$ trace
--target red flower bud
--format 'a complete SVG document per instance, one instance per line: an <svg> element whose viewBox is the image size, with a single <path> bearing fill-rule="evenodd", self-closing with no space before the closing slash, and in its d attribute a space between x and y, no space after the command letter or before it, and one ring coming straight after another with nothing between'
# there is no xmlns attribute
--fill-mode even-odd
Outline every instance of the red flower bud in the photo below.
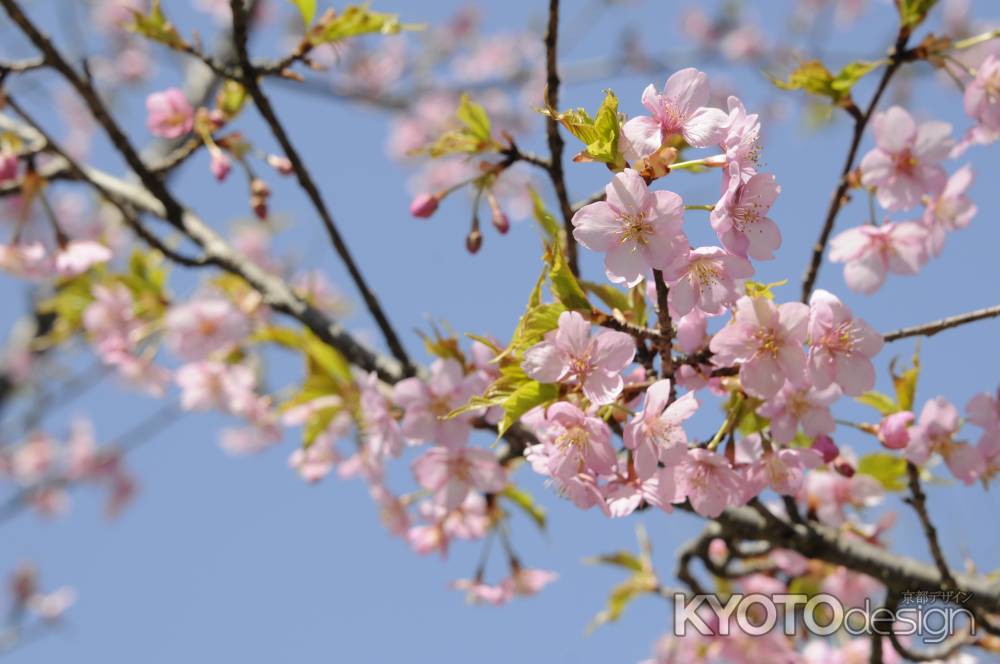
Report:
<svg viewBox="0 0 1000 664"><path fill-rule="evenodd" d="M826 435L820 435L815 438L811 446L812 449L821 454L824 463L828 464L835 460L839 454L839 449L832 439Z"/></svg>
<svg viewBox="0 0 1000 664"><path fill-rule="evenodd" d="M466 239L466 247L470 254L474 254L478 252L482 246L483 238L481 232L477 229L473 229L468 235Z"/></svg>
<svg viewBox="0 0 1000 664"><path fill-rule="evenodd" d="M411 215L418 218L427 218L433 215L437 209L440 199L437 194L431 194L421 193L416 196L411 203L410 208Z"/></svg>

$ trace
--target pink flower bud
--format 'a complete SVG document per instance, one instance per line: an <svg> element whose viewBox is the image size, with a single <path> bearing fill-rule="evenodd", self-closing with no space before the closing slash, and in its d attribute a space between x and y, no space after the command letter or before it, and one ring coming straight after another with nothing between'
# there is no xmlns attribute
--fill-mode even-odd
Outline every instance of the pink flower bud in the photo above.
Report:
<svg viewBox="0 0 1000 664"><path fill-rule="evenodd" d="M410 210L411 215L418 218L429 218L437 210L440 199L437 194L433 194L421 193L416 196L411 203Z"/></svg>
<svg viewBox="0 0 1000 664"><path fill-rule="evenodd" d="M18 160L15 154L7 152L0 152L0 183L16 180L18 172Z"/></svg>
<svg viewBox="0 0 1000 664"><path fill-rule="evenodd" d="M287 158L276 155L268 155L266 159L268 164L277 171L280 175L290 175L293 171L293 167L291 161Z"/></svg>
<svg viewBox="0 0 1000 664"><path fill-rule="evenodd" d="M466 239L466 247L470 254L476 254L481 248L483 239L481 232L477 229L473 229L468 235Z"/></svg>
<svg viewBox="0 0 1000 664"><path fill-rule="evenodd" d="M909 411L901 411L903 412L894 413L883 418L878 427L878 437L883 446L890 449L902 449L906 447L910 439L908 431L908 427L914 420L914 414Z"/></svg>
<svg viewBox="0 0 1000 664"><path fill-rule="evenodd" d="M492 218L492 223L499 233L506 234L510 229L510 222L506 214L501 212L499 215L494 215Z"/></svg>
<svg viewBox="0 0 1000 664"><path fill-rule="evenodd" d="M210 165L210 169L215 178L221 182L227 177L231 169L231 162L228 156L218 148L210 149L211 160Z"/></svg>
<svg viewBox="0 0 1000 664"><path fill-rule="evenodd" d="M147 127L153 135L168 139L180 138L192 130L194 121L194 110L182 91L177 88L170 88L163 91L150 94L146 99L147 117Z"/></svg>
<svg viewBox="0 0 1000 664"><path fill-rule="evenodd" d="M853 477L855 473L855 469L848 461L841 459L834 464L834 467L837 472L844 477L849 478Z"/></svg>
<svg viewBox="0 0 1000 664"><path fill-rule="evenodd" d="M811 446L812 449L821 454L824 463L828 464L834 461L839 454L839 449L832 439L827 435L819 435L814 440Z"/></svg>

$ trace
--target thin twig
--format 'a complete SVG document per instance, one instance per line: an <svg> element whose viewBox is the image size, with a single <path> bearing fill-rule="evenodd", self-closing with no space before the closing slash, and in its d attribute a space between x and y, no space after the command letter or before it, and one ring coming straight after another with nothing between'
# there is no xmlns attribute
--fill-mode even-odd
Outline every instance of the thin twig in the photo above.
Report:
<svg viewBox="0 0 1000 664"><path fill-rule="evenodd" d="M899 329L884 334L883 338L886 342L890 342L905 338L917 336L931 336L941 331L969 323L1000 316L1000 305L992 307L985 308L923 324Z"/></svg>
<svg viewBox="0 0 1000 664"><path fill-rule="evenodd" d="M926 495L922 488L919 475L919 468L908 460L907 465L908 481L911 494L905 500L916 512L923 528L932 556L941 575L942 583L946 590L952 590L956 588L956 583L945 558L941 547L936 528L930 518L926 504Z"/></svg>

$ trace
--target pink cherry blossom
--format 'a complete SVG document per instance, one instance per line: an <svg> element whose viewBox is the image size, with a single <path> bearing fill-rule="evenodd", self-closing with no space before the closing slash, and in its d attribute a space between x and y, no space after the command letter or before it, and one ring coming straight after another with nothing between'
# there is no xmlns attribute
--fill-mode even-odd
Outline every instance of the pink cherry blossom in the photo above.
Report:
<svg viewBox="0 0 1000 664"><path fill-rule="evenodd" d="M134 310L135 303L131 291L123 284L115 283L106 285L95 285L92 289L93 300L83 312L83 325L102 358L107 362L110 354L125 351L131 351L136 343L141 332L142 323L136 316Z"/></svg>
<svg viewBox="0 0 1000 664"><path fill-rule="evenodd" d="M674 73L667 81L660 94L651 83L643 92L642 103L650 112L652 116L638 116L627 121L621 129L624 140L623 152L626 160L635 161L656 152L666 140L673 136L680 136L692 147L705 147L719 141L728 116L720 109L707 107L710 92L707 74L693 68L687 68Z"/></svg>
<svg viewBox="0 0 1000 664"><path fill-rule="evenodd" d="M836 424L830 412L830 406L839 399L841 394L837 385L829 385L824 390L811 386L797 386L787 380L784 385L774 396L758 407L757 413L770 419L770 429L774 441L780 444L786 444L792 441L800 425L804 434L811 438L835 431Z"/></svg>
<svg viewBox="0 0 1000 664"><path fill-rule="evenodd" d="M436 502L446 510L455 509L463 503L470 491L490 492L495 493L501 491L506 483L505 473L495 454L487 450L466 447L453 449L438 446L429 449L413 462L412 469L417 482L424 488L434 493Z"/></svg>
<svg viewBox="0 0 1000 664"><path fill-rule="evenodd" d="M36 280L46 278L52 275L54 268L52 257L41 242L33 241L29 242L18 242L8 245L0 243L0 268L17 277Z"/></svg>
<svg viewBox="0 0 1000 664"><path fill-rule="evenodd" d="M729 165L730 175L726 189L710 215L710 223L727 251L737 256L759 260L772 260L775 252L781 245L781 236L777 226L767 215L781 190L772 174L756 173L744 181L740 176L739 165L734 162Z"/></svg>
<svg viewBox="0 0 1000 664"><path fill-rule="evenodd" d="M433 441L440 445L455 449L461 448L467 442L471 429L471 414L465 413L452 418L443 419L447 414L465 404L474 393L478 384L474 374L466 376L460 363L452 358L435 360L430 367L430 375L426 382L420 378L408 378L396 384L393 391L393 402L404 410L400 431L408 441L415 443Z"/></svg>
<svg viewBox="0 0 1000 664"><path fill-rule="evenodd" d="M987 430L1000 429L1000 388L995 394L985 393L980 393L972 397L966 405L967 418L970 423Z"/></svg>
<svg viewBox="0 0 1000 664"><path fill-rule="evenodd" d="M889 449L905 449L910 441L909 428L916 416L910 411L902 411L885 416L878 425L878 437L883 446Z"/></svg>
<svg viewBox="0 0 1000 664"><path fill-rule="evenodd" d="M620 518L630 515L643 504L658 508L668 513L674 511L671 503L675 502L676 490L673 468L658 468L651 477L643 480L636 476L627 476L621 472L627 472L627 468L620 468L619 474L612 478L602 489L605 499L607 515L613 518ZM626 465L623 460L621 466Z"/></svg>
<svg viewBox="0 0 1000 664"><path fill-rule="evenodd" d="M809 308L803 303L787 303L777 306L768 298L743 296L737 303L733 321L714 336L709 347L713 354L713 362L720 366L740 365L740 379L745 389L757 396L765 399L775 396L787 379L798 386L804 382L806 359L802 345L806 338Z"/></svg>
<svg viewBox="0 0 1000 664"><path fill-rule="evenodd" d="M924 465L933 453L940 454L953 475L965 484L972 484L984 470L983 459L975 448L967 443L957 441L953 439L961 427L960 415L956 407L942 397L937 397L926 402L916 424L909 429L910 440L905 450L905 455L913 464Z"/></svg>
<svg viewBox="0 0 1000 664"><path fill-rule="evenodd" d="M966 87L964 95L964 106L966 113L982 127L991 132L1000 132L1000 58L993 54L989 54L977 68L975 77Z"/></svg>
<svg viewBox="0 0 1000 664"><path fill-rule="evenodd" d="M72 240L59 248L55 255L55 269L61 276L70 277L84 273L95 265L107 262L112 258L112 251L102 244L94 241L84 240Z"/></svg>
<svg viewBox="0 0 1000 664"><path fill-rule="evenodd" d="M829 258L832 262L844 262L844 277L848 287L855 291L867 294L873 293L882 286L887 272L905 275L916 274L927 261L928 231L923 225L915 222L889 222L880 226L864 225L852 228L842 232L831 240Z"/></svg>
<svg viewBox="0 0 1000 664"><path fill-rule="evenodd" d="M849 309L834 295L826 290L818 289L811 295L808 334L810 346L807 361L810 380L816 388L823 389L833 384L838 385L846 396L859 396L873 387L875 380L875 370L871 360L883 347L883 338L862 320L854 317Z"/></svg>
<svg viewBox="0 0 1000 664"><path fill-rule="evenodd" d="M176 371L175 380L182 390L181 405L184 410L208 410L215 409L238 414L246 411L253 403L256 378L252 369L244 365L210 361L202 361L183 365Z"/></svg>
<svg viewBox="0 0 1000 664"><path fill-rule="evenodd" d="M567 383L580 386L584 394L592 404L602 405L612 403L622 391L624 383L620 372L633 361L635 353L635 342L628 334L610 330L601 330L591 338L591 326L579 313L570 311L560 314L557 330L547 333L544 340L525 351L522 367L529 377L543 383Z"/></svg>
<svg viewBox="0 0 1000 664"><path fill-rule="evenodd" d="M937 257L941 252L948 232L967 227L977 212L977 206L965 195L975 179L971 166L966 165L950 176L942 192L931 198L927 202L922 222L928 230L928 254Z"/></svg>
<svg viewBox="0 0 1000 664"><path fill-rule="evenodd" d="M811 472L806 475L804 491L807 505L810 509L815 511L820 521L831 526L838 526L844 523L846 516L845 511L848 506L857 509L878 505L884 498L884 489L878 480L871 475L861 474L846 477L836 472Z"/></svg>
<svg viewBox="0 0 1000 664"><path fill-rule="evenodd" d="M718 517L726 507L741 503L744 490L744 481L730 465L726 458L708 450L695 448L689 451L674 469L674 473L677 492L675 502L686 498L699 515L710 518Z"/></svg>
<svg viewBox="0 0 1000 664"><path fill-rule="evenodd" d="M686 255L682 255L662 274L670 284L670 305L677 316L684 316L696 308L709 315L718 315L741 295L735 280L751 277L754 271L750 263L743 258L729 253L718 247L708 246L690 250Z"/></svg>
<svg viewBox="0 0 1000 664"><path fill-rule="evenodd" d="M245 316L229 301L219 296L209 295L172 307L166 318L166 343L173 352L184 359L193 361L204 359L213 354L229 350L244 339L249 332L249 324Z"/></svg>
<svg viewBox="0 0 1000 664"><path fill-rule="evenodd" d="M569 402L558 402L548 407L545 412L546 428L543 438L544 461L539 464L547 475L567 481L580 473L609 474L615 470L616 456L610 438L610 431L603 420L589 416Z"/></svg>
<svg viewBox="0 0 1000 664"><path fill-rule="evenodd" d="M764 488L769 487L779 494L792 496L797 494L802 487L806 471L821 466L823 462L822 457L818 452L810 448L790 448L769 452L765 451L746 471L751 495L759 494Z"/></svg>
<svg viewBox="0 0 1000 664"><path fill-rule="evenodd" d="M839 448L830 436L825 434L815 437L809 449L815 450L821 457L824 464L829 464L835 461L839 455Z"/></svg>
<svg viewBox="0 0 1000 664"><path fill-rule="evenodd" d="M872 577L856 572L839 565L833 572L824 578L820 585L821 590L834 596L847 607L861 607L865 605L865 600L871 598L883 588L882 584Z"/></svg>
<svg viewBox="0 0 1000 664"><path fill-rule="evenodd" d="M688 313L679 317L672 317L676 322L676 342L681 351L687 353L693 353L704 347L708 341L707 328L708 321L704 312L699 308L694 308Z"/></svg>
<svg viewBox="0 0 1000 664"><path fill-rule="evenodd" d="M629 287L638 284L650 269L665 269L688 246L678 238L682 231L684 205L680 196L670 191L650 191L642 177L633 169L626 169L614 176L605 189L606 200L592 203L578 210L573 217L574 237L578 242L592 251L606 252L605 261L606 274L612 282L623 283Z"/></svg>
<svg viewBox="0 0 1000 664"><path fill-rule="evenodd" d="M147 127L153 135L167 139L178 139L192 130L194 121L194 112L190 103L182 91L177 88L169 88L163 91L150 94L146 99L147 119Z"/></svg>
<svg viewBox="0 0 1000 664"><path fill-rule="evenodd" d="M398 457L403 451L403 437L400 425L392 411L391 403L381 391L377 374L371 373L361 382L362 388L360 398L360 403L363 420L362 430L367 449L378 459L384 459L388 457Z"/></svg>
<svg viewBox="0 0 1000 664"><path fill-rule="evenodd" d="M875 115L873 122L876 146L861 160L862 184L867 187L875 187L878 200L882 207L891 210L907 210L918 204L924 194L940 191L943 187L947 176L939 163L948 156L954 144L950 136L952 128L950 124L942 122L928 122L917 125L910 114L902 107L894 106L886 111Z"/></svg>
<svg viewBox="0 0 1000 664"><path fill-rule="evenodd" d="M758 114L748 114L742 102L734 96L729 96L728 101L728 116L726 124L726 132L720 144L725 153L727 167L724 171L725 181L723 191L730 189L730 179L738 176L741 182L746 182L756 173L760 151L760 123Z"/></svg>
<svg viewBox="0 0 1000 664"><path fill-rule="evenodd" d="M661 379L647 389L644 408L624 428L623 441L626 448L633 450L635 470L639 480L646 480L654 475L660 462L668 466L675 465L687 455L688 438L681 424L695 414L699 405L694 395L689 393L670 403L671 381Z"/></svg>
<svg viewBox="0 0 1000 664"><path fill-rule="evenodd" d="M315 483L327 476L340 458L333 446L334 439L329 436L320 436L307 448L300 447L294 450L288 460L289 467L297 471L302 479L308 483Z"/></svg>

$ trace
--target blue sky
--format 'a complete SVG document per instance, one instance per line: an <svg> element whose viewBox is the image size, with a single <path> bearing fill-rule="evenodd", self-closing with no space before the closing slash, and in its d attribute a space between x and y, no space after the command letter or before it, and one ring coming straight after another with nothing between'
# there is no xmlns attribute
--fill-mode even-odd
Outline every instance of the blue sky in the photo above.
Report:
<svg viewBox="0 0 1000 664"><path fill-rule="evenodd" d="M137 502L117 521L104 520L97 494L77 491L69 517L47 522L27 514L1 526L0 571L28 558L38 563L45 585L74 585L80 596L61 631L11 654L10 661L27 664L67 660L116 662L237 661L246 663L326 659L356 662L596 662L640 660L668 625L666 605L650 598L636 601L619 623L582 634L620 573L580 564L584 556L634 546L634 527L642 521L652 535L658 569L669 574L677 547L699 531L699 522L685 515L651 514L613 522L555 499L526 468L517 478L549 507L550 525L544 536L520 517L514 520L515 543L525 563L559 572L562 578L539 596L500 609L471 607L446 584L473 572L480 544L457 544L446 560L418 557L384 531L362 483L329 478L316 486L305 486L284 463L297 438L254 458L231 459L215 444L222 417L198 414L182 418L128 458L142 485ZM480 255L464 253L468 206L457 196L429 221L409 218L406 171L384 157L385 116L371 110L292 93L287 85L270 85L277 106L315 175L359 263L415 355L423 352L413 331L434 316L461 331L509 335L538 271L538 237L531 223L518 224L501 239L489 230ZM883 331L997 303L1000 191L995 186L1000 155L995 148L970 152L978 177L973 193L980 210L970 229L950 236L944 255L915 278L894 277L871 298L849 294L837 267L825 264L818 285L843 295L855 312ZM844 156L849 129L845 117L816 134L796 116L766 126L765 168L775 173L784 190L771 215L781 227L784 242L777 261L757 265L760 281L791 280L778 297L792 300ZM975 392L994 389L1000 379L999 323L984 322L924 341L919 401L944 394L961 406ZM943 484L929 488L932 510L953 565L969 555L983 571L998 567L997 493ZM702 64L687 54L676 24L676 4L646 0L606 12L563 58L566 62L608 53L623 26L635 27L651 47L677 53L677 68ZM330 274L346 294L355 295L313 212L291 182L274 182L273 208L290 220L280 246ZM57 433L74 412L93 416L101 438L114 437L160 405L107 384L53 414L50 427ZM245 195L237 177L221 187L209 180L203 154L173 182L173 189L220 228L243 214ZM875 2L864 22L830 39L831 66L843 65L841 54L870 58L882 52L893 29L891 3ZM667 73L655 76L627 76L570 87L563 92L563 106L596 106L605 87L613 86L628 114L640 112L639 94L649 81L661 85ZM916 114L965 126L959 94L920 67ZM541 23L540 2L489 3L484 13L488 30L509 31ZM419 3L382 0L376 8L401 12L405 20L438 23L462 3L451 0ZM726 74L751 109L774 95L760 71L742 66ZM660 185L680 192L690 204L714 202L716 179L681 173ZM901 550L928 559L915 519L904 510L890 541ZM579 199L605 184L603 168L583 165L569 167L571 196ZM117 109L140 143L146 140L140 97L122 102ZM20 312L22 285L2 275L5 325ZM909 357L912 341L890 345L877 360L882 388L887 388L886 364L894 355ZM180 0L163 3L182 27L196 20L207 33L211 28ZM867 203L859 199L840 215L839 229L865 221ZM843 430L837 440L863 454L874 444ZM997 24L996 3L976 0L973 13ZM244 117L242 124L265 148L273 148L257 121ZM360 311L349 322L361 335L379 338ZM99 143L97 162L118 173L121 163ZM583 250L584 271L600 278L599 258ZM178 83L178 75L168 64L152 88ZM699 430L713 428L715 412L704 412L693 424ZM776 15L785 1L766 4L768 25ZM566 17L589 3L566 0ZM872 82L859 84L858 98L867 100ZM272 53L278 48L262 39L255 48ZM277 373L292 371L287 360L278 359ZM848 405L844 417L864 412Z"/></svg>

